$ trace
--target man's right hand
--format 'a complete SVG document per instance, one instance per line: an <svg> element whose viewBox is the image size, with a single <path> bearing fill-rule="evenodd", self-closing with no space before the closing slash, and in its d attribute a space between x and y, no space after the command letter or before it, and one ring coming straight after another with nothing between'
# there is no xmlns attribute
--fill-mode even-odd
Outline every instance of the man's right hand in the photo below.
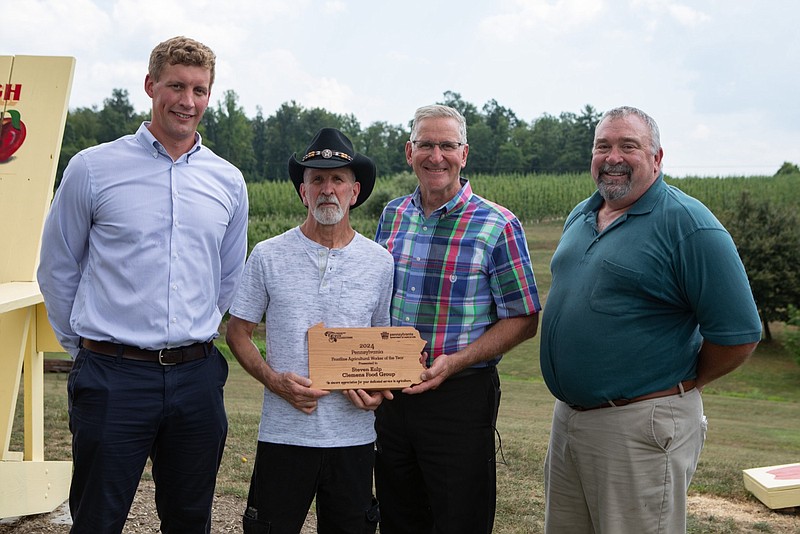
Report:
<svg viewBox="0 0 800 534"><path fill-rule="evenodd" d="M284 373L274 373L270 380L268 386L271 391L281 397L288 402L295 408L307 414L313 413L317 407L318 399L331 393L329 391L311 388L311 379L289 372Z"/></svg>

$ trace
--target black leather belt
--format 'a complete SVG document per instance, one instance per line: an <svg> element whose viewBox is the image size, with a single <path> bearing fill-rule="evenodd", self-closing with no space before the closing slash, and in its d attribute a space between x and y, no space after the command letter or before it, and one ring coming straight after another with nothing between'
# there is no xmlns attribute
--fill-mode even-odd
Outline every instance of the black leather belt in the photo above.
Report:
<svg viewBox="0 0 800 534"><path fill-rule="evenodd" d="M570 405L571 408L578 411L586 411L611 407L618 407L646 400L664 397L679 394L694 389L696 385L696 380L685 380L678 385L667 389L643 395L629 399L620 399L606 402L596 406L590 407L583 407L574 405Z"/></svg>
<svg viewBox="0 0 800 534"><path fill-rule="evenodd" d="M197 360L206 357L213 348L213 342L197 343L181 347L151 350L115 343L82 339L81 342L83 347L93 352L105 355L140 361L155 362L165 365L170 365Z"/></svg>
<svg viewBox="0 0 800 534"><path fill-rule="evenodd" d="M482 374L490 372L497 368L493 364L488 366L478 367L469 367L462 370L450 376L448 380L456 379L471 376L478 374Z"/></svg>

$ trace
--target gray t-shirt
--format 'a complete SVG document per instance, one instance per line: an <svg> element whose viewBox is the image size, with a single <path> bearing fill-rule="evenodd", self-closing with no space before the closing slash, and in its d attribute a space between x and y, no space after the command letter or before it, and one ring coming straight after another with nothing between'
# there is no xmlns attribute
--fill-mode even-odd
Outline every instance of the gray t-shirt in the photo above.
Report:
<svg viewBox="0 0 800 534"><path fill-rule="evenodd" d="M230 313L247 321L258 323L266 312L267 362L277 372L291 372L308 377L307 329L321 322L327 327L362 327L391 325L389 312L393 281L393 258L383 247L357 233L352 241L342 249L329 249L309 239L296 227L280 235L258 243L250 255ZM340 391L334 391L319 400L317 409L309 415L294 408L285 400L265 388L258 441L313 447L341 447L367 444L375 440L373 412L357 409Z"/></svg>

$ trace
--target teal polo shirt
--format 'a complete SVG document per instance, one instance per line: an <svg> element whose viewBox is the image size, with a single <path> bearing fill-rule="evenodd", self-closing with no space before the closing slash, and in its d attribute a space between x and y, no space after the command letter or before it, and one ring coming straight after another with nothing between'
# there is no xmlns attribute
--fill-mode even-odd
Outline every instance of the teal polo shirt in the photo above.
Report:
<svg viewBox="0 0 800 534"><path fill-rule="evenodd" d="M597 193L577 206L568 217L561 240L551 262L552 283L543 312L540 360L544 380L554 396L568 404L589 407L611 400L632 398L672 387L696 376L697 355L703 338L720 345L735 345L756 342L761 338L761 324L744 269L732 239L722 225L701 202L666 184L661 175L641 198L601 233L597 232L596 217L604 199Z"/></svg>

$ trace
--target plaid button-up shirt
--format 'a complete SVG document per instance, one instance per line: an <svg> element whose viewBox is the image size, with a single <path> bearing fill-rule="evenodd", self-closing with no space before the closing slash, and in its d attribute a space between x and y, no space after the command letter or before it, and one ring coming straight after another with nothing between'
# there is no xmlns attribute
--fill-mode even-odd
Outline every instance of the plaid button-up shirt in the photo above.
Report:
<svg viewBox="0 0 800 534"><path fill-rule="evenodd" d="M394 290L391 311L393 326L414 326L427 343L428 365L439 355L457 352L476 340L492 325L501 319L534 314L541 309L525 235L520 222L509 210L473 194L469 182L462 179L462 188L453 199L426 218L422 206L419 188L411 195L393 200L385 208L380 218L375 240L386 247L395 259ZM499 354L488 365L496 364L503 355Z"/></svg>

